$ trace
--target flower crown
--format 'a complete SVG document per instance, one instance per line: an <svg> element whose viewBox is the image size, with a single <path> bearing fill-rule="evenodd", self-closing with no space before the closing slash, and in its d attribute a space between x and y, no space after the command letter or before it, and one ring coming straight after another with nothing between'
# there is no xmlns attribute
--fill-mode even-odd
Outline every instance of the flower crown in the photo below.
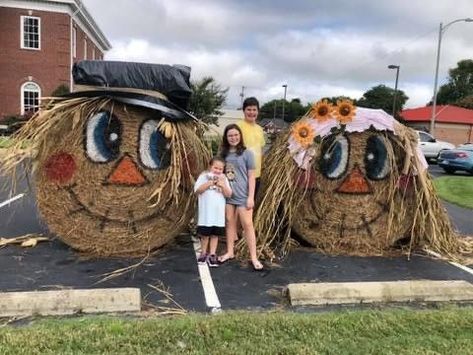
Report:
<svg viewBox="0 0 473 355"><path fill-rule="evenodd" d="M321 138L339 132L362 132L370 129L380 131L390 131L396 134L396 129L400 124L390 115L380 109L373 109L356 107L351 100L345 99L338 100L336 105L331 104L328 100L322 100L314 103L308 113L304 116L292 126L290 135L288 141L288 148L293 158L300 168L307 170L315 154L314 144L320 142ZM421 161L426 161L423 155L418 148L416 153Z"/></svg>

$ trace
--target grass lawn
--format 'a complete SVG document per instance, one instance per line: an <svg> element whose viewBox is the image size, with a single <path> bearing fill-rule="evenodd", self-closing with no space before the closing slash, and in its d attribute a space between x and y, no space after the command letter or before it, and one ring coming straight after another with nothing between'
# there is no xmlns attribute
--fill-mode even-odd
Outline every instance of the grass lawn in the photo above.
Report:
<svg viewBox="0 0 473 355"><path fill-rule="evenodd" d="M434 179L434 184L439 195L442 199L460 206L468 208L473 209L473 177L463 176L447 176L445 177L441 177Z"/></svg>
<svg viewBox="0 0 473 355"><path fill-rule="evenodd" d="M143 320L105 317L87 317L33 321L30 325L19 327L5 326L0 328L0 354L35 354L56 353L93 354L102 353L125 354L310 354L318 353L349 354L435 354L471 354L473 350L473 307L459 308L453 307L433 310L344 311L325 313L305 314L285 312L267 313L250 312L226 313L215 315L192 315L173 318L158 318Z"/></svg>

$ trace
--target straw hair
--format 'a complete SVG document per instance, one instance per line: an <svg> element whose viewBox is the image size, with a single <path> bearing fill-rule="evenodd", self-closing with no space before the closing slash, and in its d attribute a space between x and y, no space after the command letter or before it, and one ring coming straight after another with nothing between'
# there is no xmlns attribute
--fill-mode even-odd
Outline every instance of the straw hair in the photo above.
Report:
<svg viewBox="0 0 473 355"><path fill-rule="evenodd" d="M92 255L109 256L135 256L142 255L169 242L186 228L194 212L195 199L192 188L197 174L206 168L210 154L197 133L200 128L197 121L173 123L165 121L159 112L115 102L107 98L77 98L65 100L57 100L46 105L42 111L31 119L14 137L16 143L10 148L3 161L4 170L14 178L18 166L31 156L34 164L27 164L28 172L34 174L39 212L51 231L74 248ZM122 134L119 155L112 161L104 163L93 162L86 154L85 142L87 119L102 110L110 112L120 120ZM142 164L138 147L141 143L138 134L144 121L151 119L159 122L158 127L168 139L169 151L169 167L159 170L148 169ZM129 186L113 183L121 180L134 182ZM118 164L125 161L119 173ZM24 149L25 140L29 145Z"/></svg>
<svg viewBox="0 0 473 355"><path fill-rule="evenodd" d="M392 253L394 245L403 245L408 254L417 247L427 247L444 255L455 257L465 245L457 237L453 230L448 217L436 194L430 177L415 153L418 142L414 131L395 122L395 132L369 130L359 133L336 133L315 141L310 149L314 157L308 170L301 170L288 151L288 140L291 133L290 129L276 140L265 159L257 210L255 216L255 227L257 234L258 252L271 259L278 255L285 255L292 245L296 245L295 236L312 246L315 250L331 254L368 255L386 255ZM342 134L348 139L350 146L346 173L338 179L327 179L323 174L319 165L323 146L338 134ZM367 178L363 159L368 139L372 135L386 147L389 172L385 179L373 180ZM350 194L337 192L346 177L357 168L368 183L370 193Z"/></svg>

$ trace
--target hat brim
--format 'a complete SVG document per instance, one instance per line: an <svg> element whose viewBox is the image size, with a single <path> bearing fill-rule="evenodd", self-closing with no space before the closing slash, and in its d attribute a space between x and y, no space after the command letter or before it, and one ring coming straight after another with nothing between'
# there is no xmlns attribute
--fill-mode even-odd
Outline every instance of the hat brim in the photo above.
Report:
<svg viewBox="0 0 473 355"><path fill-rule="evenodd" d="M119 102L135 106L143 107L161 112L167 121L178 121L195 120L196 118L191 114L169 101L161 99L160 98L138 93L133 93L122 91L110 91L106 90L99 90L81 91L73 92L63 96L67 98L88 97L107 97Z"/></svg>

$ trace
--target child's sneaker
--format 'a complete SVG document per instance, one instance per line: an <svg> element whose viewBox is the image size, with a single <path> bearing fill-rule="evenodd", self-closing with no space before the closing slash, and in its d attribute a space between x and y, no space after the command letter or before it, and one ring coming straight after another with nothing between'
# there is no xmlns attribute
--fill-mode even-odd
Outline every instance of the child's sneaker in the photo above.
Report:
<svg viewBox="0 0 473 355"><path fill-rule="evenodd" d="M201 254L197 260L198 262L198 264L205 264L207 263L208 255L204 253L202 254Z"/></svg>
<svg viewBox="0 0 473 355"><path fill-rule="evenodd" d="M209 267L218 267L219 265L219 263L216 255L214 253L207 258L207 263Z"/></svg>

